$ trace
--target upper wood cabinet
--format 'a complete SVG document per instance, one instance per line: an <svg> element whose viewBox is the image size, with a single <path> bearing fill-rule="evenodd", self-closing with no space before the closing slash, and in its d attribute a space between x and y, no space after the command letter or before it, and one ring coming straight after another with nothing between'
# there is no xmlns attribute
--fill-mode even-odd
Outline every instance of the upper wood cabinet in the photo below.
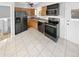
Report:
<svg viewBox="0 0 79 59"><path fill-rule="evenodd" d="M15 11L20 12L27 12L28 14L28 16L35 16L35 9L33 8L15 8Z"/></svg>
<svg viewBox="0 0 79 59"><path fill-rule="evenodd" d="M35 16L35 9L30 8L26 8L26 12L28 12L28 15L31 16Z"/></svg>
<svg viewBox="0 0 79 59"><path fill-rule="evenodd" d="M31 16L35 16L35 9L31 9Z"/></svg>
<svg viewBox="0 0 79 59"><path fill-rule="evenodd" d="M31 12L29 8L25 8L25 12L29 13L28 14L28 16L31 16Z"/></svg>
<svg viewBox="0 0 79 59"><path fill-rule="evenodd" d="M15 11L18 12L25 12L25 8L15 8Z"/></svg>
<svg viewBox="0 0 79 59"><path fill-rule="evenodd" d="M15 8L16 13L17 12L20 12L21 10L21 8Z"/></svg>
<svg viewBox="0 0 79 59"><path fill-rule="evenodd" d="M42 7L40 12L41 14L41 16L46 16L46 12L47 8L45 5L44 7Z"/></svg>

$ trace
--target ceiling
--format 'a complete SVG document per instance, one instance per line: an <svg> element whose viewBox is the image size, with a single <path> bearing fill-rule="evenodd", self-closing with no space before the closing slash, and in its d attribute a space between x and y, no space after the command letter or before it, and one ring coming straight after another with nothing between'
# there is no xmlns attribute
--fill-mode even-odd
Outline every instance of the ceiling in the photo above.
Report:
<svg viewBox="0 0 79 59"><path fill-rule="evenodd" d="M28 5L30 7L38 8L39 7L48 5L57 3L55 2L15 2L15 4L22 5ZM33 6L30 5L31 3L32 5Z"/></svg>
<svg viewBox="0 0 79 59"><path fill-rule="evenodd" d="M35 5L41 3L39 2L14 2L17 4L29 4L33 3Z"/></svg>

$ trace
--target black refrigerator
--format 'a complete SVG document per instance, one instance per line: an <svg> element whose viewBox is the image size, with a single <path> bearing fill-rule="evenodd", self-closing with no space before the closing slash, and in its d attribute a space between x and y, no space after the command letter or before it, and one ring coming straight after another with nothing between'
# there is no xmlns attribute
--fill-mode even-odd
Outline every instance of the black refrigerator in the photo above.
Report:
<svg viewBox="0 0 79 59"><path fill-rule="evenodd" d="M18 34L26 30L27 30L28 26L27 28L27 19L28 21L26 12L15 12L15 34Z"/></svg>

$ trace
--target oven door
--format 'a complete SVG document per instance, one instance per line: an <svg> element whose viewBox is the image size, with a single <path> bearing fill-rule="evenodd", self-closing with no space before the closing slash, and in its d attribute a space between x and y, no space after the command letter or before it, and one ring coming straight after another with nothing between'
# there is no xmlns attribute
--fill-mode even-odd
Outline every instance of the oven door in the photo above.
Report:
<svg viewBox="0 0 79 59"><path fill-rule="evenodd" d="M56 26L51 25L47 24L45 26L45 33L55 38L57 38L57 30Z"/></svg>
<svg viewBox="0 0 79 59"><path fill-rule="evenodd" d="M55 42L59 41L58 40L58 38L57 31L58 33L57 29L57 25L53 25L47 24L45 26L45 35L49 38L53 40Z"/></svg>

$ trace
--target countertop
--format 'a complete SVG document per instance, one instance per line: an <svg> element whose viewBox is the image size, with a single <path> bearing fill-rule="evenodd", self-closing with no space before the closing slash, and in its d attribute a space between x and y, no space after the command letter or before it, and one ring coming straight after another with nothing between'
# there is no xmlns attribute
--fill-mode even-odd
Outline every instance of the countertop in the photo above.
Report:
<svg viewBox="0 0 79 59"><path fill-rule="evenodd" d="M36 20L40 22L42 22L45 23L43 22L48 23L48 21L49 20L38 17L32 17L28 19L31 19Z"/></svg>

